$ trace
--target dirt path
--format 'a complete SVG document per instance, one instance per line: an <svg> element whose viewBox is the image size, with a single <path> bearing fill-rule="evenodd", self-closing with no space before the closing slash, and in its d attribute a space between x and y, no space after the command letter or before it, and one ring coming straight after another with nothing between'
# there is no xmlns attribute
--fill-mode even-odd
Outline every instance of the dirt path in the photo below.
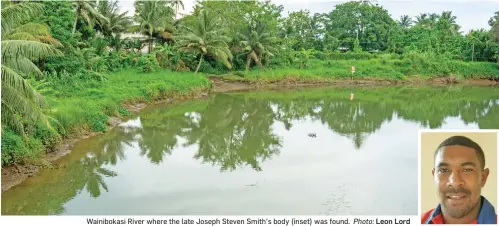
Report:
<svg viewBox="0 0 499 226"><path fill-rule="evenodd" d="M239 91L252 90L256 88L256 87L244 82L228 82L221 79L213 78L208 78L212 81L213 87L213 88L212 92L217 93L224 92Z"/></svg>
<svg viewBox="0 0 499 226"><path fill-rule="evenodd" d="M481 80L467 80L457 81L449 77L426 80L422 79L416 77L404 80L393 80L374 78L349 80L351 79L341 79L326 81L305 82L293 80L284 80L276 82L268 82L264 83L258 82L253 82L231 81L211 76L209 78L213 84L212 93L243 91L262 89L270 89L292 87L313 87L331 85L353 85L357 86L370 85L384 85L407 84L424 84L445 85L457 83L479 85L499 85L499 81L494 81L485 79ZM41 169L49 165L54 161L70 153L75 144L79 141L100 134L96 132L88 132L77 136L66 139L58 146L54 152L46 154L38 164L14 165L2 168L1 187L2 192L7 190L21 183L27 178L35 175ZM138 112L148 105L144 103L139 103L133 105L129 104L125 107L131 112ZM115 117L111 117L108 122L108 130L112 129L125 119ZM178 100L197 98L202 98L209 94L205 92L201 92L191 97L186 97ZM171 97L167 99L158 101L153 104L168 102L169 103L174 101Z"/></svg>

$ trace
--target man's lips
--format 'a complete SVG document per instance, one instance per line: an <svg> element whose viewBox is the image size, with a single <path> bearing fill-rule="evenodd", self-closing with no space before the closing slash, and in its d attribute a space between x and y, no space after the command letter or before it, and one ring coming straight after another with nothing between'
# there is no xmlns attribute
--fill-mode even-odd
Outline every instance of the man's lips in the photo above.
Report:
<svg viewBox="0 0 499 226"><path fill-rule="evenodd" d="M446 194L446 196L448 199L455 200L460 200L466 197L466 194L464 193L448 193L450 194Z"/></svg>

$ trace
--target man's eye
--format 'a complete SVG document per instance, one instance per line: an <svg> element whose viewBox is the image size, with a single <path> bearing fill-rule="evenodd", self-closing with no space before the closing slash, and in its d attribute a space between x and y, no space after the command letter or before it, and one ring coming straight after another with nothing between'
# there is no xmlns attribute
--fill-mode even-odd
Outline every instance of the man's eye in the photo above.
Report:
<svg viewBox="0 0 499 226"><path fill-rule="evenodd" d="M442 173L448 172L448 169L439 169L439 172Z"/></svg>
<svg viewBox="0 0 499 226"><path fill-rule="evenodd" d="M467 172L471 172L474 170L472 169L466 168L462 171Z"/></svg>

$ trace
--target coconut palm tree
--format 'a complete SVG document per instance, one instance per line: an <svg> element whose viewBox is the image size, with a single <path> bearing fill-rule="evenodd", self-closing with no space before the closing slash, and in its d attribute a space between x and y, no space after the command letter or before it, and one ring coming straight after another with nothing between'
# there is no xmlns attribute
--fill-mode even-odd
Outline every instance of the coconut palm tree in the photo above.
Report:
<svg viewBox="0 0 499 226"><path fill-rule="evenodd" d="M439 15L434 13L430 14L424 13L422 13L418 16L416 16L416 25L418 25L428 29L432 29L435 28L437 23L440 16Z"/></svg>
<svg viewBox="0 0 499 226"><path fill-rule="evenodd" d="M262 67L261 61L263 57L269 57L274 56L276 49L272 45L274 40L271 35L267 31L267 25L260 21L257 21L254 26L249 26L242 32L238 34L238 35L241 40L239 44L247 54L246 71L248 71L252 59L254 61L261 67Z"/></svg>
<svg viewBox="0 0 499 226"><path fill-rule="evenodd" d="M167 36L175 30L173 25L174 19L173 20L174 15L173 10L168 4L168 2L161 0L155 0L151 1L135 1L135 20L140 24L137 26L133 26L131 31L139 31L148 36L149 40L148 52L151 53L153 49L154 41L154 36L158 34L161 36ZM166 30L168 34L163 34Z"/></svg>
<svg viewBox="0 0 499 226"><path fill-rule="evenodd" d="M74 1L73 3L76 8L75 19L72 32L73 35L76 31L77 23L79 18L81 17L86 20L87 23L92 26L94 23L94 21L101 26L104 26L104 24L109 23L109 19L104 16L96 10L96 3L95 1L85 0L77 0L79 1Z"/></svg>
<svg viewBox="0 0 499 226"><path fill-rule="evenodd" d="M102 25L98 24L97 27L106 37L111 37L122 32L126 31L128 27L132 25L132 18L127 15L128 11L120 13L118 4L118 0L102 0L98 2L97 9L98 13L99 13L105 17L108 18L109 22Z"/></svg>
<svg viewBox="0 0 499 226"><path fill-rule="evenodd" d="M400 18L400 20L398 22L401 27L405 28L409 28L412 24L413 22L411 18L407 15L402 15Z"/></svg>
<svg viewBox="0 0 499 226"><path fill-rule="evenodd" d="M171 0L170 2L172 6L175 10L174 13L175 11L175 16L176 18L179 12L179 8L182 8L182 10L184 9L184 5L182 0Z"/></svg>
<svg viewBox="0 0 499 226"><path fill-rule="evenodd" d="M230 42L230 38L224 35L225 30L219 26L220 22L217 18L211 15L205 10L201 10L197 18L197 23L191 27L183 27L184 32L174 38L177 40L176 47L181 52L193 52L199 54L199 62L195 72L198 72L203 59L206 55L210 55L218 61L224 64L227 68L232 69L231 61L233 56L227 43Z"/></svg>
<svg viewBox="0 0 499 226"><path fill-rule="evenodd" d="M428 14L426 13L421 13L420 15L416 16L416 21L415 19L416 24L419 24L423 22L428 18Z"/></svg>
<svg viewBox="0 0 499 226"><path fill-rule="evenodd" d="M377 1L378 0L360 0L358 1L361 5L362 4L370 6L373 6L374 4L378 4Z"/></svg>
<svg viewBox="0 0 499 226"><path fill-rule="evenodd" d="M440 30L446 34L450 34L455 35L460 32L459 31L460 27L456 22L457 17L452 15L452 12L450 11L446 11L442 12L441 16L439 16L437 24L438 24Z"/></svg>
<svg viewBox="0 0 499 226"><path fill-rule="evenodd" d="M499 11L497 11L493 14L495 15L491 17L488 22L489 26L494 26L494 25L498 20L499 22Z"/></svg>
<svg viewBox="0 0 499 226"><path fill-rule="evenodd" d="M50 125L42 112L42 108L46 106L46 102L40 94L34 90L24 78L29 75L42 75L40 69L33 63L45 57L59 53L53 44L60 45L59 42L50 36L50 31L46 25L34 23L28 23L33 15L40 15L43 11L43 5L38 3L26 2L14 4L3 2L1 12L2 20L1 49L2 53L1 78L2 83L1 88L1 98L2 122L13 129L20 135L24 136L24 129L21 119L33 119L39 122L43 122L47 125Z"/></svg>

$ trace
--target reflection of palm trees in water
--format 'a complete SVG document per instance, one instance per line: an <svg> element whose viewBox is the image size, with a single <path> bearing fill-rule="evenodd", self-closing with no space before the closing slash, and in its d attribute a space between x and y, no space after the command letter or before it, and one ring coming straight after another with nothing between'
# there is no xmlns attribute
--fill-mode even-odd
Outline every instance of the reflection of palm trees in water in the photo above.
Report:
<svg viewBox="0 0 499 226"><path fill-rule="evenodd" d="M103 177L112 177L117 176L117 173L102 167L102 161L94 155L90 155L85 157L81 160L81 164L85 167L85 172L84 177L86 182L85 184L87 192L92 196L90 197L96 198L100 196L101 192L101 186L107 193L108 189Z"/></svg>
<svg viewBox="0 0 499 226"><path fill-rule="evenodd" d="M271 128L274 122L283 122L286 129L290 129L294 121L308 118L320 121L336 133L352 139L355 147L359 150L367 136L380 128L383 122L392 120L394 115L409 120L414 120L425 126L429 125L432 127L441 125L447 115L457 115L465 109L456 107L462 95L458 92L452 93L445 89L423 88L415 91L410 88L395 87L379 89L374 88L356 91L359 95L354 101L345 98L351 91L338 89L336 95L324 96L310 98L306 97L290 98L274 98L270 95L263 98L249 97L244 94L219 94L207 99L208 103L198 110L194 112L170 114L168 110L162 109L143 115L143 129L139 132L141 137L139 144L143 153L154 163L161 163L165 154L170 154L178 142L177 137L184 137L187 141L184 146L197 144L199 149L194 158L213 164L220 165L222 171L227 170L233 170L242 165L249 165L256 170L261 170L259 163L273 155L279 153L280 139L273 133ZM465 118L471 117L476 122L484 121L487 117L479 115L477 109L474 117L461 115ZM479 104L476 108L484 110L487 106ZM372 98L366 100L366 96ZM444 96L444 100L439 99Z"/></svg>
<svg viewBox="0 0 499 226"><path fill-rule="evenodd" d="M455 107L459 109L460 109L460 114L462 119L466 124L473 123L477 122L484 112L484 109L488 109L489 107L494 108L494 106L490 106L491 102L492 101L486 100L482 101L476 102L466 102L460 103Z"/></svg>
<svg viewBox="0 0 499 226"><path fill-rule="evenodd" d="M441 125L447 115L461 115L465 122L477 122L481 127L494 126L499 127L497 120L499 108L499 103L487 101L459 101L460 96L456 94L444 101L435 99L436 97L449 94L439 94L447 90L432 90L428 92L415 92L422 95L416 95L403 89L394 88L383 93L387 96L366 100L362 96L376 96L373 90L362 91L354 101L333 96L318 98L276 98L268 97L262 98L240 95L218 94L204 101L210 102L195 112L179 112L172 114L167 109L160 109L149 112L141 117L142 128L129 133L121 134L108 141L105 146L109 153L102 157L105 163L116 164L116 159L123 159L122 145L134 140L135 135L139 135L138 143L142 154L150 159L152 163L161 163L165 155L169 155L178 144L178 137L186 138L185 146L198 144L198 151L194 157L202 162L220 166L222 171L233 170L246 164L258 171L262 170L260 164L273 155L279 155L280 140L271 129L274 122L282 121L287 129L291 128L293 121L309 118L320 121L336 133L351 138L356 148L360 149L366 137L380 128L383 122L392 120L394 115L430 126ZM99 184L99 177L88 177L93 179L92 185ZM457 106L467 104L470 107ZM415 101L408 100L409 96Z"/></svg>
<svg viewBox="0 0 499 226"><path fill-rule="evenodd" d="M196 112L169 114L169 110L159 109L142 116L142 128L129 133L125 133L108 140L104 149L106 154L101 157L103 163L116 164L116 160L125 158L121 147L134 140L135 135L139 134L138 144L141 149L141 154L146 156L154 163L161 163L165 155L169 155L178 144L178 136L187 139L185 146L198 144L198 152L193 157L203 162L221 166L221 171L234 170L246 164L258 171L262 170L260 164L272 156L279 154L280 140L272 131L272 125L277 121L283 122L286 129L290 129L294 120L301 120L307 118L320 121L336 133L351 138L356 148L360 149L366 137L380 128L383 122L392 120L394 115L421 123L422 126L434 127L442 124L444 119L450 115L460 115L466 123L476 122L482 128L499 128L499 101L460 101L460 94L452 94L443 101L435 98L447 90L432 89L428 92L416 92L420 95L394 88L392 92L384 92L388 96L396 96L400 98L383 97L383 101L365 100L360 96L354 101L332 97L316 98L272 99L272 97L258 98L249 98L244 95L219 94L211 97L205 107ZM96 168L93 174L88 173L93 182L87 183L94 187L98 184L105 189L99 177L94 175L100 172ZM413 101L409 100L410 95Z"/></svg>
<svg viewBox="0 0 499 226"><path fill-rule="evenodd" d="M129 132L125 132L123 128L116 128L116 133L112 136L105 136L102 143L102 150L99 154L99 157L103 163L103 164L107 164L116 165L119 160L124 160L125 156L124 149L125 145L129 147L133 147L134 136L136 132ZM136 128L133 128L133 130L136 130Z"/></svg>
<svg viewBox="0 0 499 226"><path fill-rule="evenodd" d="M234 170L238 167L244 165L249 165L257 171L261 170L260 163L264 161L274 154L278 154L280 143L279 138L272 133L271 126L273 123L273 114L268 103L254 100L236 98L226 95L217 95L210 100L210 103L205 110L199 113L199 120L192 120L188 131L183 133L188 141L185 145L199 144L199 148L198 152L193 158L200 159L204 162L220 165L222 171L229 170Z"/></svg>
<svg viewBox="0 0 499 226"><path fill-rule="evenodd" d="M499 112L499 100L493 101L495 102L490 101L489 104L490 107L486 108L487 109L480 112L479 113L480 117L476 120L480 128L485 129L495 129L499 128L499 118L498 120Z"/></svg>
<svg viewBox="0 0 499 226"><path fill-rule="evenodd" d="M362 102L358 100L354 101L346 100L340 100L336 101L324 101L321 111L317 113L317 118L319 118L323 124L327 124L330 129L341 135L348 137L352 139L357 149L360 149L364 140L367 136L380 128L383 122L391 120L393 114L393 110L384 105L378 103L366 101Z"/></svg>
<svg viewBox="0 0 499 226"><path fill-rule="evenodd" d="M117 176L117 173L105 168L104 165L115 165L120 161L124 160L126 156L124 150L125 146L131 147L134 141L134 137L137 131L137 128L127 128L126 132L124 128L118 127L111 133L105 134L97 141L98 145L94 148L95 151L87 153L86 155L80 158L79 165L83 170L84 187L91 197L96 198L100 196L101 192L101 188L108 192L108 187L105 181L105 177L112 177Z"/></svg>
<svg viewBox="0 0 499 226"><path fill-rule="evenodd" d="M177 136L181 134L183 129L187 127L189 123L189 118L181 116L165 116L165 113L169 113L164 109L157 109L144 116L141 118L142 124L142 128L140 131L140 138L138 142L142 156L146 155L152 163L158 164L162 162L165 155L170 155L173 150L176 146L178 141Z"/></svg>
<svg viewBox="0 0 499 226"><path fill-rule="evenodd" d="M321 100L307 99L302 99L298 100L285 100L271 101L271 105L276 107L277 109L274 114L275 114L275 120L283 122L286 130L290 130L292 126L291 120L302 120L308 118L310 118L314 120L319 119L318 115L316 113L316 109L320 111L323 103Z"/></svg>

